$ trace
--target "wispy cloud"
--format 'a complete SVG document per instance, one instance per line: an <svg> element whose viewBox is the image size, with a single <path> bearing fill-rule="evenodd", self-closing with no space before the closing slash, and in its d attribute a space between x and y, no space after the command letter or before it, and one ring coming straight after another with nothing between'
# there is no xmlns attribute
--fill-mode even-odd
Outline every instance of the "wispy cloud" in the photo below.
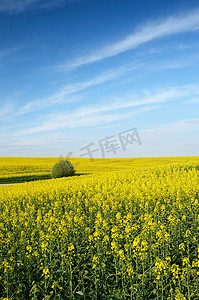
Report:
<svg viewBox="0 0 199 300"><path fill-rule="evenodd" d="M15 48L11 48L1 49L0 52L0 63L7 57L11 56L12 55L13 57L13 53L19 51L20 49L21 48L13 47Z"/></svg>
<svg viewBox="0 0 199 300"><path fill-rule="evenodd" d="M197 43L191 43L187 44L185 43L181 43L178 45L178 49L180 50L184 50L192 48L198 48L199 44Z"/></svg>
<svg viewBox="0 0 199 300"><path fill-rule="evenodd" d="M0 0L0 12L7 12L14 13L23 11L32 5L36 3L40 2L40 0Z"/></svg>
<svg viewBox="0 0 199 300"><path fill-rule="evenodd" d="M31 8L51 8L55 6L58 6L65 3L71 2L74 0L55 0L57 1L51 0L47 0L49 1L43 0L0 0L0 12L9 13L19 13Z"/></svg>
<svg viewBox="0 0 199 300"><path fill-rule="evenodd" d="M199 119L192 119L188 120L185 120L185 122L186 124L199 125Z"/></svg>
<svg viewBox="0 0 199 300"><path fill-rule="evenodd" d="M187 86L174 87L165 89L161 89L154 91L144 90L142 96L132 95L122 99L116 98L111 101L109 99L108 103L88 106L89 105L82 106L78 108L71 112L66 111L58 114L52 114L45 117L45 120L41 121L40 119L40 124L24 130L14 133L16 135L24 135L43 132L57 130L63 128L76 128L84 126L89 126L93 125L106 124L113 122L117 120L127 118L135 114L138 114L159 108L160 105L169 101L174 101L188 97L199 95L199 85L185 85ZM127 113L125 109L130 109Z"/></svg>
<svg viewBox="0 0 199 300"><path fill-rule="evenodd" d="M76 111L77 117L87 116L88 115L92 115L96 113L103 113L122 109L135 107L139 106L158 105L170 101L174 101L180 98L189 97L199 95L199 85L184 85L186 86L173 87L165 89L160 89L153 91L146 89L143 90L143 94L140 96L134 95L130 95L124 98L114 98L114 100L109 102L109 104L104 104L85 106L79 107Z"/></svg>
<svg viewBox="0 0 199 300"><path fill-rule="evenodd" d="M57 92L47 98L35 100L27 103L22 107L18 110L17 115L21 115L27 113L39 110L58 104L66 102L69 103L72 101L74 101L78 100L78 97L71 100L67 96L78 92L90 87L102 84L103 83L116 79L120 77L126 73L132 70L140 67L140 63L136 63L132 66L125 66L113 69L103 73L92 79L87 81L72 84L68 84L66 85Z"/></svg>
<svg viewBox="0 0 199 300"><path fill-rule="evenodd" d="M182 133L187 134L185 133L191 132L195 129L199 130L199 119L183 119L185 120L174 121L176 122L164 123L160 124L154 127L155 128L141 130L140 132L143 136L147 137L158 137L164 138L166 134L167 135L178 134Z"/></svg>
<svg viewBox="0 0 199 300"><path fill-rule="evenodd" d="M199 102L199 97L195 98L193 98L187 101L188 104L198 104Z"/></svg>
<svg viewBox="0 0 199 300"><path fill-rule="evenodd" d="M156 109L156 107L146 107L142 108L136 109L132 112L124 113L119 112L117 113L111 112L113 113L103 113L95 111L95 113L90 114L92 113L80 114L77 110L72 113L64 113L58 116L52 120L47 120L42 124L28 129L22 130L18 132L15 133L15 136L34 134L37 133L53 131L58 130L65 128L75 128L95 126L101 124L107 124L120 120L129 118L131 116Z"/></svg>
<svg viewBox="0 0 199 300"><path fill-rule="evenodd" d="M192 11L187 14L175 16L170 17L165 20L162 20L158 22L153 22L149 23L133 32L133 33L128 35L123 39L117 42L111 44L99 50L94 53L92 53L88 56L80 57L75 61L67 65L66 67L71 68L75 68L83 65L100 61L106 58L112 57L127 51L135 48L143 44L159 38L161 38L172 35L192 31L199 30L199 9Z"/></svg>
<svg viewBox="0 0 199 300"><path fill-rule="evenodd" d="M3 107L3 108L0 109L0 118L2 119L8 115L9 113L13 111L13 107L11 103L7 104L6 103Z"/></svg>
<svg viewBox="0 0 199 300"><path fill-rule="evenodd" d="M170 60L169 62L160 64L156 67L159 69L173 69L189 67L198 67L199 59L199 54L195 55L191 54L193 55L188 55L182 59L173 61Z"/></svg>

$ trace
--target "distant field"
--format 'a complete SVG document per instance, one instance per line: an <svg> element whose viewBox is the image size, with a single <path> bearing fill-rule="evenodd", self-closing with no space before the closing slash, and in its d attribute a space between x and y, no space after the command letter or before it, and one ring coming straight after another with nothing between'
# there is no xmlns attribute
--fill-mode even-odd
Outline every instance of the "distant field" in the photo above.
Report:
<svg viewBox="0 0 199 300"><path fill-rule="evenodd" d="M44 299L99 300L199 300L199 158L181 158L99 159L92 162L86 159L70 159L77 167L77 172L90 174L59 179L41 180L14 185L0 186L0 300ZM1 176L5 179L33 176L37 179L48 174L57 158L10 158L1 160Z"/></svg>
<svg viewBox="0 0 199 300"><path fill-rule="evenodd" d="M75 167L77 174L83 174L88 173L92 174L111 171L131 170L135 168L146 168L151 167L162 166L170 164L187 163L194 161L199 161L199 156L197 157L174 157L152 158L129 158L95 159L92 161L88 158L71 158L69 159ZM46 179L50 178L50 172L55 162L57 162L59 158L22 158L6 158L0 157L0 183L5 183L22 182L35 180L42 179Z"/></svg>

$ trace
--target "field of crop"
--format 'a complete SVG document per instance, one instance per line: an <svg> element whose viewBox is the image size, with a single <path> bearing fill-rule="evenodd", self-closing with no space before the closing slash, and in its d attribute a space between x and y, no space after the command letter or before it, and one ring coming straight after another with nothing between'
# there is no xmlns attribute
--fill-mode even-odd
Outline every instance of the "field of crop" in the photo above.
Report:
<svg viewBox="0 0 199 300"><path fill-rule="evenodd" d="M164 158L148 159L126 159L98 160L94 162L71 159L79 173L90 173L86 175L59 179L54 179L4 186L0 186L0 299L61 299L113 299L152 300L199 300L199 158ZM48 158L40 160L36 159L24 159L24 169L34 166L29 173L49 172L56 159ZM9 158L6 165L9 170L9 178L18 174L16 171L22 162ZM0 160L1 177L6 178L7 173L2 174L7 162Z"/></svg>
<svg viewBox="0 0 199 300"><path fill-rule="evenodd" d="M185 163L189 163L193 161L199 161L199 157L164 157L162 158L129 158L101 159L96 159L92 160L89 158L71 158L69 159L75 167L77 174L85 174L102 173L111 171L139 169L149 167L153 167L167 165L172 164ZM41 179L50 179L50 172L53 166L58 160L58 158L19 158L12 158L0 157L0 184L5 183L24 182Z"/></svg>

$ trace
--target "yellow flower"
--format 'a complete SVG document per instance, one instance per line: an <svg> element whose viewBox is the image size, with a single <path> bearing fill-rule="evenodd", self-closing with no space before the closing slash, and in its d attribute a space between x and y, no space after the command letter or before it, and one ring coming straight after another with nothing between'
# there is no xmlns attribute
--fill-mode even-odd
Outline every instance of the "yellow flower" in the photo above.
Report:
<svg viewBox="0 0 199 300"><path fill-rule="evenodd" d="M182 263L183 261L183 266L186 265L190 264L189 263L189 258L185 257L184 259L183 257Z"/></svg>
<svg viewBox="0 0 199 300"><path fill-rule="evenodd" d="M181 250L185 251L185 247L184 243L181 243L179 246L179 250Z"/></svg>

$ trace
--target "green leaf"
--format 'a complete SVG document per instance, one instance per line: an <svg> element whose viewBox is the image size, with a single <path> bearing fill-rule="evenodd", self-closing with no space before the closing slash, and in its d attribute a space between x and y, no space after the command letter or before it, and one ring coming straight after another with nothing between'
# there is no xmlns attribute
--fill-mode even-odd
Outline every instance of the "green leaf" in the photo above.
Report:
<svg viewBox="0 0 199 300"><path fill-rule="evenodd" d="M76 293L82 296L84 296L84 293L81 291L80 291L76 292Z"/></svg>

